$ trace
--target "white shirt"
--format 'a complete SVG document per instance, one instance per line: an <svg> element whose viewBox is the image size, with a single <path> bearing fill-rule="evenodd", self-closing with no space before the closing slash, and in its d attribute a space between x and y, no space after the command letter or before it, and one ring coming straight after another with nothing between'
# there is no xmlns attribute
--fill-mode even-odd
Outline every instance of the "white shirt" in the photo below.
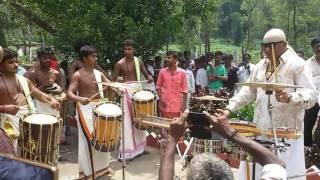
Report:
<svg viewBox="0 0 320 180"><path fill-rule="evenodd" d="M287 180L287 174L286 169L281 166L277 164L268 164L264 166L263 167L261 173L261 180Z"/></svg>
<svg viewBox="0 0 320 180"><path fill-rule="evenodd" d="M195 91L195 81L194 77L193 72L187 69L186 68L187 77L188 89L188 93L194 93Z"/></svg>
<svg viewBox="0 0 320 180"><path fill-rule="evenodd" d="M306 65L309 66L309 67L312 71L313 82L314 82L317 94L319 95L320 89L320 65L316 60L314 55L313 57L312 57L306 61Z"/></svg>
<svg viewBox="0 0 320 180"><path fill-rule="evenodd" d="M246 82L250 75L250 71L251 73L254 69L255 65L250 63L249 63L247 68L243 65L239 66L239 68L237 72L239 82Z"/></svg>
<svg viewBox="0 0 320 180"><path fill-rule="evenodd" d="M196 85L207 86L208 86L208 78L207 71L203 68L201 68L197 70L196 77Z"/></svg>
<svg viewBox="0 0 320 180"><path fill-rule="evenodd" d="M280 58L280 63L277 69L278 83L297 85L303 86L305 88L299 88L295 91L294 89L285 89L284 91L288 92L292 97L289 103L278 102L275 97L275 92L271 96L271 103L273 107L272 115L273 119L274 127L284 127L298 129L299 132L302 132L303 128L304 110L313 106L316 100L316 96L314 83L313 83L311 71L308 66L305 66L305 61L296 54L292 49L289 49L283 53ZM265 132L272 127L267 108L268 97L262 89L253 87L243 86L238 94L231 98L227 107L230 111L236 111L241 107L255 100L256 105L254 115L254 122L257 126L259 128ZM260 61L252 72L248 81L253 82L266 82L275 83L274 73L267 81L265 75L267 64L269 60L267 58Z"/></svg>
<svg viewBox="0 0 320 180"><path fill-rule="evenodd" d="M152 66L151 65L147 65L147 69L150 73L153 78L154 76L154 70Z"/></svg>

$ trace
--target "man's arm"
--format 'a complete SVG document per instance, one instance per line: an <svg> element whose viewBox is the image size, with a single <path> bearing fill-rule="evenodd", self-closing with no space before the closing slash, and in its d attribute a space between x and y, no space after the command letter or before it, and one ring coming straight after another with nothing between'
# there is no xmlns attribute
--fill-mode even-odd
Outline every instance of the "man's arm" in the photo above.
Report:
<svg viewBox="0 0 320 180"><path fill-rule="evenodd" d="M146 68L143 62L139 59L140 68L146 80L147 78L148 82L153 82L153 78L152 77L148 72L146 69Z"/></svg>
<svg viewBox="0 0 320 180"><path fill-rule="evenodd" d="M55 70L55 72L54 72L56 76L56 82L62 89L63 87L63 79L61 73Z"/></svg>
<svg viewBox="0 0 320 180"><path fill-rule="evenodd" d="M186 108L187 99L188 87L187 77L187 73L184 73L181 86L183 97L183 102L181 112L184 112Z"/></svg>
<svg viewBox="0 0 320 180"><path fill-rule="evenodd" d="M88 98L81 97L76 95L75 92L77 91L79 84L79 80L80 74L77 72L72 75L71 79L67 93L67 97L71 100L74 101L78 101L83 104L88 104L90 102Z"/></svg>
<svg viewBox="0 0 320 180"><path fill-rule="evenodd" d="M29 89L32 91L31 94L31 96L45 103L47 103L53 108L59 110L60 106L60 104L57 100L42 92L36 87L34 86L30 80L28 80Z"/></svg>
<svg viewBox="0 0 320 180"><path fill-rule="evenodd" d="M114 67L114 70L112 76L112 81L116 82L118 77L120 74L120 70L121 66L119 62L117 62Z"/></svg>
<svg viewBox="0 0 320 180"><path fill-rule="evenodd" d="M222 110L218 110L221 112L218 114L212 115L208 114L210 113L204 112L210 123L213 127L213 131L218 132L218 133L234 143L240 146L252 155L257 161L257 162L263 166L269 164L278 164L284 167L285 167L285 163L282 161L275 155L269 150L260 144L252 140L240 135L235 129L231 128L230 123L229 125L229 120Z"/></svg>
<svg viewBox="0 0 320 180"><path fill-rule="evenodd" d="M183 135L187 127L186 121L188 114L188 110L186 110L181 117L182 118L174 119L174 120L170 125L168 140L165 150L164 154L161 157L160 167L159 174L159 179L162 180L173 180L174 174L174 158L176 146L176 144L178 141Z"/></svg>

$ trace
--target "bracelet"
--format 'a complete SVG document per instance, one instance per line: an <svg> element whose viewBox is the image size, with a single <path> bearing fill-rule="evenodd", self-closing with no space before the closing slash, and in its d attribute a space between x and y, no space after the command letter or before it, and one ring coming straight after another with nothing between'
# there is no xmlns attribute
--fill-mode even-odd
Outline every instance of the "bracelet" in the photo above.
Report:
<svg viewBox="0 0 320 180"><path fill-rule="evenodd" d="M236 129L232 134L232 135L227 138L228 140L232 141L234 137L238 132Z"/></svg>

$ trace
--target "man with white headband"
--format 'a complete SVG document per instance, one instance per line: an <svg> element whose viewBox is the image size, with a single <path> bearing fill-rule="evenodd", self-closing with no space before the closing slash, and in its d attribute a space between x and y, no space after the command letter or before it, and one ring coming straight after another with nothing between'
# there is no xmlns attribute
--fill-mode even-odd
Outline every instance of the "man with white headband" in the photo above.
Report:
<svg viewBox="0 0 320 180"><path fill-rule="evenodd" d="M304 88L279 90L271 95L270 100L273 107L272 110L272 119L274 128L284 127L286 128L295 129L301 136L297 139L287 139L286 143L290 144L286 151L280 153L280 157L286 164L287 173L288 177L305 173L304 145L303 132L303 126L304 110L313 106L316 100L315 89L312 78L311 70L305 65L305 61L297 55L293 49L289 46L284 32L280 29L270 29L265 35L263 39L262 48L265 56L256 66L250 75L248 81L252 82L269 83L289 84L302 86ZM237 95L230 99L229 104L225 113L228 115L231 111L233 112L238 110L242 107L255 100L256 105L254 116L254 122L262 131L264 136L272 127L271 120L268 111L268 96L263 88L244 86ZM256 167L257 171L259 171L260 167ZM255 173L259 176L260 172ZM303 177L299 179L306 179Z"/></svg>

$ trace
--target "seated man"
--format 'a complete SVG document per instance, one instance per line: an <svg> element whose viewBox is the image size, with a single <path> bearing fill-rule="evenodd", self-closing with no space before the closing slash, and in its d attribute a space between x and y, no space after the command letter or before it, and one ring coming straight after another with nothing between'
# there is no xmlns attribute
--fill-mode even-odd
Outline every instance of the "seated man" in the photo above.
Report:
<svg viewBox="0 0 320 180"><path fill-rule="evenodd" d="M261 175L261 179L268 180L282 180L286 179L286 175L285 164L270 151L258 143L240 135L236 130L230 127L229 120L223 112L222 110L220 114L211 115L206 112L204 112L209 120L213 130L234 143L240 146L248 152L255 158L257 162L263 166L263 169ZM212 154L203 153L195 155L191 161L187 179L197 180L201 179L223 179L228 180L234 179L231 170L223 160L219 160ZM168 143L164 154L161 158L160 172L159 173L160 180L171 180L174 176L174 157L176 144L183 134L188 126L186 122L188 115L188 110L186 110L180 119L177 119L171 123L169 133Z"/></svg>

